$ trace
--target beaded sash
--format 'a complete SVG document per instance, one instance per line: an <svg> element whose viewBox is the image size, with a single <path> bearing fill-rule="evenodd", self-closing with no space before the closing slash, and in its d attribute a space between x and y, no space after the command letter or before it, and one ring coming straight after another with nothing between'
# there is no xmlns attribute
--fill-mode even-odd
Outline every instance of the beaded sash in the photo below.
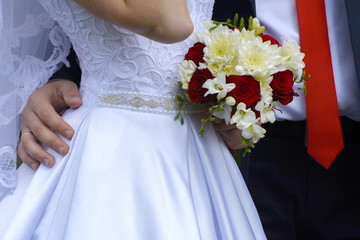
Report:
<svg viewBox="0 0 360 240"><path fill-rule="evenodd" d="M138 111L158 113L178 113L178 108L177 103L174 96L165 96L149 94L128 92L117 92L115 93L110 93L100 97L99 106L107 106L125 109ZM207 107L199 104L194 103L186 102L187 104L182 107L182 113L190 114L194 113L198 113L207 111Z"/></svg>

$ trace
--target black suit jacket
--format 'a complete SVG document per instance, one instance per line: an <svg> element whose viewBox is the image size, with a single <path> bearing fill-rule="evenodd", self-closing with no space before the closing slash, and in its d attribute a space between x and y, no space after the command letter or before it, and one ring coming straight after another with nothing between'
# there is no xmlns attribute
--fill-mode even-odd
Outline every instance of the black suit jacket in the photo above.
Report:
<svg viewBox="0 0 360 240"><path fill-rule="evenodd" d="M219 21L225 21L230 18L231 19L233 18L236 13L238 13L240 17L244 17L245 21L246 20L251 16L255 17L256 12L255 7L255 0L216 0L214 6L212 19Z"/></svg>

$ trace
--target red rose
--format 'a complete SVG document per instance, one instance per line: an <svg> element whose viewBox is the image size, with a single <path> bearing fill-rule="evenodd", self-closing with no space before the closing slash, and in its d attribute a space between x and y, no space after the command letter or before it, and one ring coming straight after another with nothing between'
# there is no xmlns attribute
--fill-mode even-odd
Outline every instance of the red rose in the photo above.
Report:
<svg viewBox="0 0 360 240"><path fill-rule="evenodd" d="M268 35L263 34L259 34L260 37L262 38L263 42L270 41L272 45L276 45L280 46L279 42L275 39L272 37Z"/></svg>
<svg viewBox="0 0 360 240"><path fill-rule="evenodd" d="M293 96L297 96L299 94L296 94L293 90L294 81L293 80L293 75L291 71L289 70L285 70L287 71L279 72L273 75L273 79L271 83L270 82L270 86L273 90L273 100L275 101L279 101L281 104L286 105L290 103L293 99Z"/></svg>
<svg viewBox="0 0 360 240"><path fill-rule="evenodd" d="M261 95L260 94L260 85L258 81L256 80L251 76L245 76L231 75L227 77L227 83L234 83L236 86L232 91L228 93L228 96L232 96L235 100L237 105L238 104L242 101L245 105L246 103L247 108L252 107L253 108L260 100Z"/></svg>
<svg viewBox="0 0 360 240"><path fill-rule="evenodd" d="M192 60L198 67L200 62L204 62L203 58L204 54L203 50L206 46L206 45L200 42L196 43L195 44L195 45L189 49L187 54L185 56L185 60Z"/></svg>
<svg viewBox="0 0 360 240"><path fill-rule="evenodd" d="M202 87L205 82L209 79L213 79L214 78L211 72L207 69L203 69L201 70L197 69L191 78L189 84L189 96L191 101L194 102L201 102L203 103L209 101L213 99L213 95L209 95L205 98L204 96L208 89Z"/></svg>

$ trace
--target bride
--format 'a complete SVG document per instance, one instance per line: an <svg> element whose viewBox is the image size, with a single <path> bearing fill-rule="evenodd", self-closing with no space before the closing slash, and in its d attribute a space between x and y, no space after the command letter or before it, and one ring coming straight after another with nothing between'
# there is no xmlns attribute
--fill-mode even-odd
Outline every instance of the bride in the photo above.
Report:
<svg viewBox="0 0 360 240"><path fill-rule="evenodd" d="M204 112L201 108L191 107L184 109L184 126L173 119L177 108L172 102L178 90L176 64L182 61L186 52L192 43L189 37L193 29L201 31L202 21L211 19L213 0L134 0L130 1L114 0L109 1L95 0L40 0L41 5L59 25L69 38L78 56L82 70L81 91L83 103L77 110L70 109L63 114L63 118L75 129L75 134L71 141L64 140L70 145L70 151L64 157L52 150L48 152L57 158L55 166L50 169L42 165L35 171L23 164L18 171L18 185L13 194L6 195L0 203L0 239L7 239L220 239L266 239L254 205L239 171L221 137L216 134L212 126L208 124L203 138L199 137L198 132ZM57 44L46 63L46 68L31 68L32 76L41 79L39 85L54 72L60 61L67 62L62 56L68 53L69 45L58 27L40 15L32 20L51 30L49 36ZM37 59L23 57L25 63L36 63ZM35 2L30 7L40 11Z"/></svg>

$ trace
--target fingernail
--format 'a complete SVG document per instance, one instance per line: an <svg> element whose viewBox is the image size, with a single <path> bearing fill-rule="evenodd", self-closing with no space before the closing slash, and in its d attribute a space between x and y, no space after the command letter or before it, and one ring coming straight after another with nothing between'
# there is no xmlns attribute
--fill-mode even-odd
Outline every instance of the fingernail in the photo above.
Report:
<svg viewBox="0 0 360 240"><path fill-rule="evenodd" d="M71 101L76 101L80 102L81 100L81 98L76 96L75 96L71 98L73 100Z"/></svg>
<svg viewBox="0 0 360 240"><path fill-rule="evenodd" d="M71 140L72 136L73 136L73 132L70 130L66 130L65 133L65 137L70 140Z"/></svg>
<svg viewBox="0 0 360 240"><path fill-rule="evenodd" d="M44 159L44 162L47 167L49 167L49 160L48 159Z"/></svg>
<svg viewBox="0 0 360 240"><path fill-rule="evenodd" d="M31 167L35 172L37 169L37 164L33 163L32 165L31 163Z"/></svg>
<svg viewBox="0 0 360 240"><path fill-rule="evenodd" d="M64 147L59 147L58 149L58 153L61 153L59 154L64 155Z"/></svg>

